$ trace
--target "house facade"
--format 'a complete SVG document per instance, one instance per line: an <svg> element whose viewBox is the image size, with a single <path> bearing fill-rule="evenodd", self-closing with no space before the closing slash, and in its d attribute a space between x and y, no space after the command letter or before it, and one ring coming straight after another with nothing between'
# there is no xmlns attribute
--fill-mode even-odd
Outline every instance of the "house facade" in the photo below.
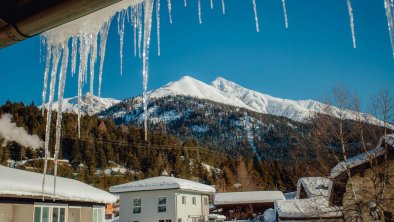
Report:
<svg viewBox="0 0 394 222"><path fill-rule="evenodd" d="M42 190L42 183L43 175L38 173L31 172L0 166L0 222L83 222L87 221L100 222L104 222L105 204L116 202L117 198L111 194L78 181L66 178L57 177L56 193L56 197L54 200L53 191L53 187L54 176L46 175L46 182L43 195Z"/></svg>
<svg viewBox="0 0 394 222"><path fill-rule="evenodd" d="M119 216L120 222L127 222L131 221L136 222L203 222L208 221L209 209L209 195L211 195L216 191L213 187L195 182L178 178L165 176L161 176L111 187L110 192L120 195L120 214Z"/></svg>

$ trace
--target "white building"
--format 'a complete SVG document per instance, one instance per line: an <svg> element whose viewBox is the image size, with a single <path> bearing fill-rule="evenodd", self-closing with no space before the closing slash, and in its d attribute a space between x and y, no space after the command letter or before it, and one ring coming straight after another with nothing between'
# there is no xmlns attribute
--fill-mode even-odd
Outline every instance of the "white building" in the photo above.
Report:
<svg viewBox="0 0 394 222"><path fill-rule="evenodd" d="M116 196L83 183L75 180L61 177L57 177L56 188L56 200L53 201L54 177L47 174L44 195L42 192L42 182L43 176L42 174L0 166L0 222L83 222L87 221L100 222L104 222L104 216L105 204L117 202Z"/></svg>
<svg viewBox="0 0 394 222"><path fill-rule="evenodd" d="M209 209L209 195L215 194L215 189L210 186L188 180L165 176L161 176L110 187L110 192L120 195L120 222L199 222L208 221Z"/></svg>

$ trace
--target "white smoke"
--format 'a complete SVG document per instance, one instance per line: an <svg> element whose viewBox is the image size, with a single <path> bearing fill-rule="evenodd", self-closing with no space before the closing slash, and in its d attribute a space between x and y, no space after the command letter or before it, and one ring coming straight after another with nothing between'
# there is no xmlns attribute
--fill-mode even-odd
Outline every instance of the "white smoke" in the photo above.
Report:
<svg viewBox="0 0 394 222"><path fill-rule="evenodd" d="M43 143L43 141L36 135L31 135L22 127L18 127L15 122L12 121L12 115L8 114L3 114L0 118L0 138L2 138L5 140L3 144L3 145L8 141L13 141L23 146L28 147L35 149L42 147Z"/></svg>

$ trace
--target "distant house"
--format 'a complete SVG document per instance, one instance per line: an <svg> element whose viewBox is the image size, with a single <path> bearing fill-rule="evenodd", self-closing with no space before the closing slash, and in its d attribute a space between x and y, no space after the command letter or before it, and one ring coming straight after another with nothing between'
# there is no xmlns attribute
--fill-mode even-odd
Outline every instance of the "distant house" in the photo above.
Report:
<svg viewBox="0 0 394 222"><path fill-rule="evenodd" d="M253 219L256 215L263 214L265 210L269 209L274 207L274 202L277 200L284 200L285 198L284 194L280 191L249 191L247 192L238 192L216 193L214 196L214 200L213 202L215 207L214 211L219 212L224 215L229 219Z"/></svg>
<svg viewBox="0 0 394 222"><path fill-rule="evenodd" d="M275 202L275 208L277 215L277 221L328 221L332 222L339 221L343 221L343 217L341 208L333 206L330 206L329 198L331 195L331 191L333 183L330 179L322 177L306 177L298 179L296 198L289 200L279 200Z"/></svg>
<svg viewBox="0 0 394 222"><path fill-rule="evenodd" d="M61 177L57 177L56 194L56 201L53 200L53 183L54 177L47 174L44 195L42 193L42 182L43 176L42 174L0 166L0 222L83 222L87 221L100 222L104 222L104 208L106 203L111 203L116 202L117 198L111 194L75 180Z"/></svg>
<svg viewBox="0 0 394 222"><path fill-rule="evenodd" d="M183 222L203 222L208 221L209 209L209 195L215 194L215 189L210 186L188 180L165 176L161 176L110 187L110 192L120 195L120 214L119 216L120 222Z"/></svg>
<svg viewBox="0 0 394 222"><path fill-rule="evenodd" d="M356 217L361 216L366 221L394 221L394 141L394 134L390 134L382 137L375 148L366 152L350 158L337 164L331 171L331 177L334 182L333 189L331 193L330 200L332 205L343 206L344 212L345 220L352 220ZM358 202L356 205L355 195ZM350 179L348 174L350 172Z"/></svg>

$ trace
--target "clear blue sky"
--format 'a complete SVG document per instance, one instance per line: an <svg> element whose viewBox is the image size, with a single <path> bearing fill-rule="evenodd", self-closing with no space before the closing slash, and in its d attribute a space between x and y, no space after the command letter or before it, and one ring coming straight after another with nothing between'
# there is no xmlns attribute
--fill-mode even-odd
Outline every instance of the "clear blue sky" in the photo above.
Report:
<svg viewBox="0 0 394 222"><path fill-rule="evenodd" d="M208 83L220 76L238 83L246 87L278 97L293 99L321 99L337 84L343 84L357 92L365 102L383 86L389 87L394 85L394 66L387 27L383 0L359 0L353 1L358 48L353 50L347 9L345 0L287 0L287 8L289 19L289 29L285 30L281 0L257 0L260 23L260 32L256 33L251 0L226 0L226 15L221 15L220 0L215 0L215 10L209 9L209 0L202 0L203 25L198 24L197 0L188 0L189 6L184 9L182 0L173 0L173 24L169 24L165 1L162 0L162 30L161 35L162 55L158 58L156 44L155 25L153 29L150 66L149 89L154 89L187 74ZM44 64L39 62L40 49L39 38L35 37L0 51L0 103L3 104L6 100L41 103L41 94ZM124 53L124 75L119 75L119 41L115 19L111 27L104 68L103 96L121 99L142 94L141 61L133 56L132 31L130 26L126 27ZM69 75L66 87L66 97L76 95L77 77ZM87 85L84 90L89 90Z"/></svg>

